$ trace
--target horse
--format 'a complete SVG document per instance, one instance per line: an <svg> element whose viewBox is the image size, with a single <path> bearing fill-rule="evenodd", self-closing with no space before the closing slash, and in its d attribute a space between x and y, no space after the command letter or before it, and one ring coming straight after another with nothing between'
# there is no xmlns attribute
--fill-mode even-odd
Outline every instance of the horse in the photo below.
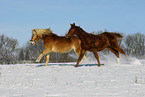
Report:
<svg viewBox="0 0 145 97"><path fill-rule="evenodd" d="M45 48L44 50L39 56L36 61L37 62L39 62L43 56L43 55L47 54L46 57L45 67L46 66L47 66L49 59L49 53L52 52L61 53L65 53L71 51L73 48L78 57L80 55L81 47L81 41L78 37L74 36L70 38L66 38L65 36L59 36L56 34L52 33L52 32L49 28L47 29L34 29L32 30L32 34L30 42L30 44L35 45L36 41L37 43L40 38L43 42L44 48Z"/></svg>
<svg viewBox="0 0 145 97"><path fill-rule="evenodd" d="M119 63L120 65L119 52L126 56L125 52L118 46L117 39L119 39L120 37L120 39L124 37L118 33L104 32L101 34L96 35L92 34L90 34L86 32L80 27L75 25L75 23L69 25L71 25L71 27L66 35L66 37L73 37L75 35L79 37L81 41L81 52L76 64L75 67L77 67L79 63L82 59L82 58L84 55L86 51L90 51L93 52L93 55L94 53L96 60L97 58L98 66L101 66L99 58L97 51L101 51L105 49L106 48L116 55L118 61L118 65Z"/></svg>

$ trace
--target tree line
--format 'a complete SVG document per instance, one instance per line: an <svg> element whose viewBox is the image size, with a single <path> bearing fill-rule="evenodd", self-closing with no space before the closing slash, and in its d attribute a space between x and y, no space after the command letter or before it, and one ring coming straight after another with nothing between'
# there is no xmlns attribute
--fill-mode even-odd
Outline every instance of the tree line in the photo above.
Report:
<svg viewBox="0 0 145 97"><path fill-rule="evenodd" d="M29 42L29 41L22 47L18 47L18 41L15 39L8 37L3 34L1 35L0 36L0 64L8 64L25 63L31 63L35 62L35 61L39 55L44 49L44 48L43 44L41 40L34 45L30 45ZM119 46L123 49L128 56L132 56L141 59L145 58L145 35L140 33L136 33L134 34L124 35L123 34L124 38L118 40L118 42ZM50 57L49 62L70 62L77 61L77 56L74 52L73 50L67 53L62 54L56 53L50 53ZM109 54L110 52L106 49L100 52L102 54ZM45 55L41 60L40 62L45 62ZM97 34L101 32L96 32L93 34Z"/></svg>

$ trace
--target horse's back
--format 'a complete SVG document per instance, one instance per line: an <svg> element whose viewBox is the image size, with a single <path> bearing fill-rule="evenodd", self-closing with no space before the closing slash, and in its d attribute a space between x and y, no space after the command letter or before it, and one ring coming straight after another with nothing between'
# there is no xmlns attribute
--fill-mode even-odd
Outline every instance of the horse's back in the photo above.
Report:
<svg viewBox="0 0 145 97"><path fill-rule="evenodd" d="M56 38L55 39L54 43L56 43L56 45L61 45L66 47L67 46L71 46L73 43L71 39L72 38L67 38L63 36L59 36Z"/></svg>

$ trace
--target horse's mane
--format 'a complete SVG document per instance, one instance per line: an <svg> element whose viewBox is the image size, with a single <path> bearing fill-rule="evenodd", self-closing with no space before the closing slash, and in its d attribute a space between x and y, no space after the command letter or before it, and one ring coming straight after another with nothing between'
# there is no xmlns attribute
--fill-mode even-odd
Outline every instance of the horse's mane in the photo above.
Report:
<svg viewBox="0 0 145 97"><path fill-rule="evenodd" d="M42 38L45 34L46 35L53 34L51 30L50 29L50 28L46 29L34 29L33 28L32 33L36 32L38 36ZM56 34L55 33L55 35L56 35Z"/></svg>
<svg viewBox="0 0 145 97"><path fill-rule="evenodd" d="M79 29L81 31L86 32L79 26L75 26L75 28Z"/></svg>
<svg viewBox="0 0 145 97"><path fill-rule="evenodd" d="M79 26L75 26L75 28L79 30L79 32L84 32L81 34L90 34L85 31Z"/></svg>

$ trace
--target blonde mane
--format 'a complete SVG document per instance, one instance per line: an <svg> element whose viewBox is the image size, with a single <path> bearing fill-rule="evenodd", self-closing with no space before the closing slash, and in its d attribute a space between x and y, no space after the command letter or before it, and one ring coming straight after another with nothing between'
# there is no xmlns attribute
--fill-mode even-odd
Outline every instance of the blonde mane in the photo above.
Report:
<svg viewBox="0 0 145 97"><path fill-rule="evenodd" d="M52 33L52 30L51 32L50 28L46 29L33 29L32 31L33 35L35 33L40 37L42 38L43 35L47 35Z"/></svg>

